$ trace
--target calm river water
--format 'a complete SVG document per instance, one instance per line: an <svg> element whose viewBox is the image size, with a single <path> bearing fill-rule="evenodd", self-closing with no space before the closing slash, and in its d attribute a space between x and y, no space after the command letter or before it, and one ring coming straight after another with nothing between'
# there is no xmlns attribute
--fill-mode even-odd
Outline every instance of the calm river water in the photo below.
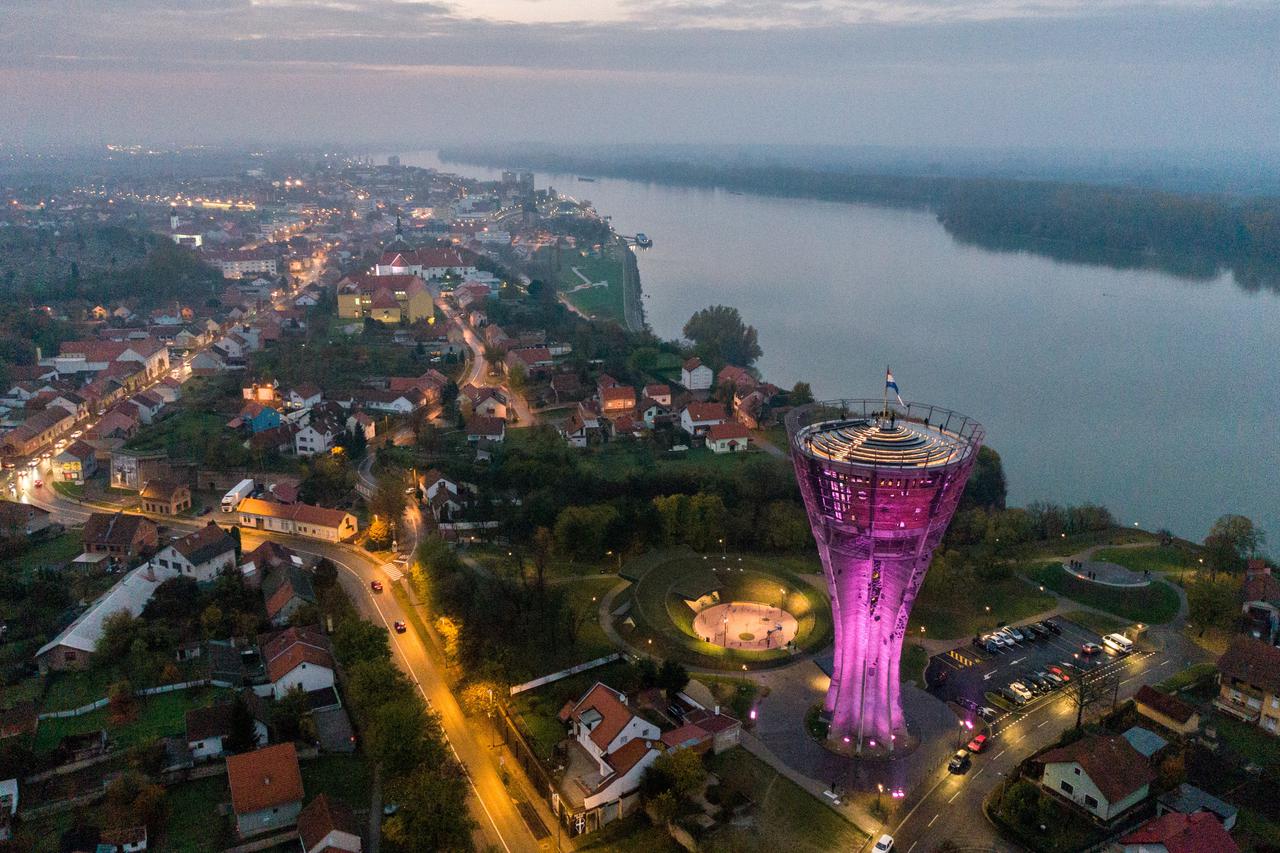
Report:
<svg viewBox="0 0 1280 853"><path fill-rule="evenodd" d="M1097 502L1110 507L1120 521L1200 539L1216 517L1227 512L1249 515L1279 542L1280 382L1280 296L1242 291L1228 274L1209 282L1184 280L1160 272L1122 270L1058 262L1026 253L1000 253L958 243L927 213L846 204L770 198L601 178L592 184L571 176L538 174L537 183L591 201L624 234L646 231L656 245L638 254L646 316L656 334L675 338L692 312L715 302L735 306L759 332L764 377L781 386L808 380L819 397L880 397L885 367L891 364L904 399L936 403L978 418L1004 460L1012 505L1040 499L1062 503ZM496 169L440 163L434 152L415 152L401 161L482 178L496 177Z"/></svg>

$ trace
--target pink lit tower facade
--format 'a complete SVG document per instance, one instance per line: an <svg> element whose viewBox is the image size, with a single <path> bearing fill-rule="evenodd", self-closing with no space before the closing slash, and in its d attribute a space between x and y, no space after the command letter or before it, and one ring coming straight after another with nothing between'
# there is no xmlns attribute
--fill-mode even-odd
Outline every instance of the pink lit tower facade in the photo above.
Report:
<svg viewBox="0 0 1280 853"><path fill-rule="evenodd" d="M897 406L877 400L842 400L795 408L786 418L791 456L828 585L834 617L834 666L824 708L830 719L829 745L840 752L883 755L908 745L899 691L899 662L910 611L938 545L956 509L985 432L970 418L941 408L913 403Z"/></svg>

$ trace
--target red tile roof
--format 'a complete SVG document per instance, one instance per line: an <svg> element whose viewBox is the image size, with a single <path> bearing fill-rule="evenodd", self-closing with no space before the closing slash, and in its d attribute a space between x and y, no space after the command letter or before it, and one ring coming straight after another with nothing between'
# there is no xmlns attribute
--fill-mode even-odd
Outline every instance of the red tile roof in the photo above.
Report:
<svg viewBox="0 0 1280 853"><path fill-rule="evenodd" d="M297 829L305 851L310 851L317 845L332 831L337 830L359 837L361 833L353 811L345 802L329 798L326 794L320 794L302 810L297 819Z"/></svg>
<svg viewBox="0 0 1280 853"><path fill-rule="evenodd" d="M707 436L709 441L734 440L745 442L749 440L749 431L741 424L731 421L711 426Z"/></svg>
<svg viewBox="0 0 1280 853"><path fill-rule="evenodd" d="M1236 638L1218 661L1218 667L1223 678L1233 678L1271 693L1280 693L1280 649L1261 640L1242 636Z"/></svg>
<svg viewBox="0 0 1280 853"><path fill-rule="evenodd" d="M305 663L326 668L332 671L335 667L334 659L328 652L313 646L297 643L289 647L268 662L267 667L267 674L270 681L274 683L282 678L298 666Z"/></svg>
<svg viewBox="0 0 1280 853"><path fill-rule="evenodd" d="M238 816L303 800L303 784L295 748L292 743L284 743L227 758L226 764L234 811Z"/></svg>
<svg viewBox="0 0 1280 853"><path fill-rule="evenodd" d="M623 776L629 771L647 754L652 750L664 748L662 742L638 738L634 738L605 756L605 760L614 771L614 776ZM612 781L613 777L607 777L607 781Z"/></svg>
<svg viewBox="0 0 1280 853"><path fill-rule="evenodd" d="M718 403L710 402L693 402L688 404L686 410L694 422L702 422L714 420L726 420L724 406Z"/></svg>
<svg viewBox="0 0 1280 853"><path fill-rule="evenodd" d="M1087 736L1065 746L1050 750L1037 759L1045 765L1054 763L1073 762L1080 765L1102 794L1112 803L1118 802L1155 779L1156 775L1149 763L1124 737L1117 735Z"/></svg>
<svg viewBox="0 0 1280 853"><path fill-rule="evenodd" d="M590 732L589 737L601 750L606 749L611 741L626 727L634 715L621 699L621 694L601 683L597 682L574 707L571 716L575 719L580 719L583 713L589 710L595 710L602 718Z"/></svg>
<svg viewBox="0 0 1280 853"><path fill-rule="evenodd" d="M1239 847L1215 815L1209 812L1199 812L1188 815L1176 812L1169 812L1147 822L1132 833L1121 838L1120 843L1126 845L1162 845L1168 853L1239 853Z"/></svg>
<svg viewBox="0 0 1280 853"><path fill-rule="evenodd" d="M1194 708L1175 696L1157 690L1148 685L1143 685L1135 696L1135 700L1138 704L1142 704L1180 724L1184 724L1196 713Z"/></svg>

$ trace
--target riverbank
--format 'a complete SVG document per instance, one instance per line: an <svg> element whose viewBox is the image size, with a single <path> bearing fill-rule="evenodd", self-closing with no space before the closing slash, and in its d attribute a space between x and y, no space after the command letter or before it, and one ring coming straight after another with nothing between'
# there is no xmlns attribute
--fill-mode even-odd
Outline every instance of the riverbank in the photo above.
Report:
<svg viewBox="0 0 1280 853"><path fill-rule="evenodd" d="M561 260L556 283L558 295L577 313L586 318L616 322L633 332L642 330L645 324L642 304L639 271L634 253L623 238L615 234L610 245L604 246L598 254L588 250L582 250L568 254Z"/></svg>

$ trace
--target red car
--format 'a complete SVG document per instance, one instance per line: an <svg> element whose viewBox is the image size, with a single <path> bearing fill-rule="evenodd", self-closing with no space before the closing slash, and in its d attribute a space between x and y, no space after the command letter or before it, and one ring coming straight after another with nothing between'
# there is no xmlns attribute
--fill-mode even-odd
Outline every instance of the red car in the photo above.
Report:
<svg viewBox="0 0 1280 853"><path fill-rule="evenodd" d="M371 580L371 589L375 592L381 593L383 590L383 583L379 580Z"/></svg>
<svg viewBox="0 0 1280 853"><path fill-rule="evenodd" d="M43 487L44 483L41 479L36 479L34 482L34 487L39 488Z"/></svg>
<svg viewBox="0 0 1280 853"><path fill-rule="evenodd" d="M1070 675L1064 670L1057 666L1049 666L1048 671L1059 677L1064 683L1070 681L1071 679Z"/></svg>
<svg viewBox="0 0 1280 853"><path fill-rule="evenodd" d="M967 746L970 752L975 753L979 753L985 748L988 737L986 734L978 734L971 740Z"/></svg>
<svg viewBox="0 0 1280 853"><path fill-rule="evenodd" d="M394 628L396 632L402 634L407 631L407 627L405 622L401 620L396 620L394 623Z"/></svg>

